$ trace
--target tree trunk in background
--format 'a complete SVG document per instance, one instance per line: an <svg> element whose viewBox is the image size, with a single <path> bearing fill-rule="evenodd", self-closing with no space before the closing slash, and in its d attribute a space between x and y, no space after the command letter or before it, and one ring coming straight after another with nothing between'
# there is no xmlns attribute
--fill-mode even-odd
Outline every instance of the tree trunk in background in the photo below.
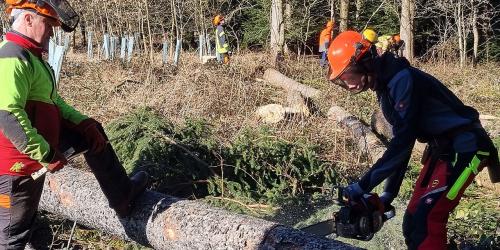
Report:
<svg viewBox="0 0 500 250"><path fill-rule="evenodd" d="M349 0L341 0L340 5L340 14L339 12L340 18L340 27L339 25L340 32L346 31L348 27L349 13Z"/></svg>
<svg viewBox="0 0 500 250"><path fill-rule="evenodd" d="M284 31L283 8L283 0L272 0L271 9L271 49L273 54L273 58L276 59L278 55L283 54L284 40Z"/></svg>
<svg viewBox="0 0 500 250"><path fill-rule="evenodd" d="M363 12L364 4L364 0L356 0L356 15L355 17L357 22L359 19L359 18Z"/></svg>
<svg viewBox="0 0 500 250"><path fill-rule="evenodd" d="M285 15L285 19L284 34L288 31L293 30L292 17L292 6L289 1L286 1L285 6L285 12L284 10ZM284 51L287 55L289 53L289 49L285 41L284 44Z"/></svg>
<svg viewBox="0 0 500 250"><path fill-rule="evenodd" d="M40 204L41 209L64 217L90 227L157 249L354 249L353 247L337 241L315 236L272 222L243 215L212 207L201 201L183 200L152 191L146 191L139 199L131 217L120 220L108 206L108 202L100 190L99 185L91 173L67 167L55 174L47 174Z"/></svg>
<svg viewBox="0 0 500 250"><path fill-rule="evenodd" d="M82 20L80 22L80 29L82 37L81 44L82 48L86 48L87 44L86 29L86 20L82 18ZM75 35L74 37L76 37Z"/></svg>
<svg viewBox="0 0 500 250"><path fill-rule="evenodd" d="M454 16L458 33L459 46L460 56L460 66L463 67L467 64L467 55L468 41L467 43L469 33L470 33L468 20L466 18L466 4L465 0L460 0L455 3Z"/></svg>
<svg viewBox="0 0 500 250"><path fill-rule="evenodd" d="M477 24L478 20L478 6L475 2L477 1L473 0L470 0L471 7L472 11L472 21L473 41L473 59L472 57L473 66L476 66L478 53L479 36L479 32Z"/></svg>
<svg viewBox="0 0 500 250"><path fill-rule="evenodd" d="M415 6L415 0L402 0L401 15L400 33L401 39L405 42L405 46L403 54L411 63L414 58L414 28Z"/></svg>
<svg viewBox="0 0 500 250"><path fill-rule="evenodd" d="M335 1L333 0L329 0L330 12L330 19L333 20L335 19Z"/></svg>

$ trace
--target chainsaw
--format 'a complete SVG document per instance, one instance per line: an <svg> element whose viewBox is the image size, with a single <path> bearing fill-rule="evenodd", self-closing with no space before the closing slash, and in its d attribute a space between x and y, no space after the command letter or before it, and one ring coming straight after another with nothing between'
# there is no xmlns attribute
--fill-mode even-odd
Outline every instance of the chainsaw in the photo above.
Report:
<svg viewBox="0 0 500 250"><path fill-rule="evenodd" d="M340 237L366 241L371 240L376 232L380 230L385 222L395 216L395 209L390 204L389 207L385 207L376 193L365 194L362 197L355 201L350 200L343 197L343 188L338 187L338 195L336 202L340 207L340 211L333 213L333 218L302 228L302 231L320 236L326 236L332 234Z"/></svg>

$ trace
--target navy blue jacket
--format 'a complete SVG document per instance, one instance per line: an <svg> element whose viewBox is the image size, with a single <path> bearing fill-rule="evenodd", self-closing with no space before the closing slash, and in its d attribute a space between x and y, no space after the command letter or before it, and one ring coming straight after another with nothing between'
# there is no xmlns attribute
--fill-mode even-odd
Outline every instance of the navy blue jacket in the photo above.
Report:
<svg viewBox="0 0 500 250"><path fill-rule="evenodd" d="M386 151L383 155L361 179L358 183L361 192L368 192L387 178L383 196L388 196L391 201L397 194L407 168L408 164L416 139L427 141L436 136L442 135L451 129L464 125L479 121L479 113L474 109L465 105L446 87L440 81L428 74L411 66L405 58L397 58L391 53L386 53L375 60L377 81L376 93L384 115L393 128L394 137L390 142ZM466 132L454 137L453 144L455 152L469 152L477 150L475 134Z"/></svg>

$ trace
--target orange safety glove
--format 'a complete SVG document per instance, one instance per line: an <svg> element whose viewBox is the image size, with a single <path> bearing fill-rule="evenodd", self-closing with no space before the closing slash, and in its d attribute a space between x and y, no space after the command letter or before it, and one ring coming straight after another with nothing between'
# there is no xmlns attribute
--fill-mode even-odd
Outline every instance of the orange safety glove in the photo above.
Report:
<svg viewBox="0 0 500 250"><path fill-rule="evenodd" d="M88 118L79 123L75 128L78 133L83 136L86 141L89 148L89 154L97 154L102 152L105 148L107 144L107 140L103 134L99 129L100 125L97 121L91 118Z"/></svg>
<svg viewBox="0 0 500 250"><path fill-rule="evenodd" d="M45 158L48 160L44 161L49 163L47 164L42 164L52 173L53 173L61 169L67 164L67 160L62 153L55 149L51 148L49 155Z"/></svg>

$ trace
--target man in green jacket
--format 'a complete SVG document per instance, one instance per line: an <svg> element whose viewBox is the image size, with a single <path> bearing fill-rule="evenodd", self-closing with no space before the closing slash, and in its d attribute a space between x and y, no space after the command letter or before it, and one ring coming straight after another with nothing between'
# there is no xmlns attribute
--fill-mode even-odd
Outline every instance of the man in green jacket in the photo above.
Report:
<svg viewBox="0 0 500 250"><path fill-rule="evenodd" d="M53 27L60 26L67 32L72 32L77 25L79 18L67 1L40 0L36 1L24 0L7 0L7 12L11 17L13 29L6 34L6 40L0 43L0 123L0 249L23 249L27 243L36 214L43 187L44 177L34 179L30 175L45 167L52 172L62 168L67 162L68 155L63 154L71 148L77 152L85 152L85 158L109 202L109 206L114 209L119 217L127 217L130 213L132 204L136 197L145 190L149 176L144 172L140 172L129 179L108 140L100 123L82 114L69 105L58 95L53 71L42 58L42 54L46 52Z"/></svg>

